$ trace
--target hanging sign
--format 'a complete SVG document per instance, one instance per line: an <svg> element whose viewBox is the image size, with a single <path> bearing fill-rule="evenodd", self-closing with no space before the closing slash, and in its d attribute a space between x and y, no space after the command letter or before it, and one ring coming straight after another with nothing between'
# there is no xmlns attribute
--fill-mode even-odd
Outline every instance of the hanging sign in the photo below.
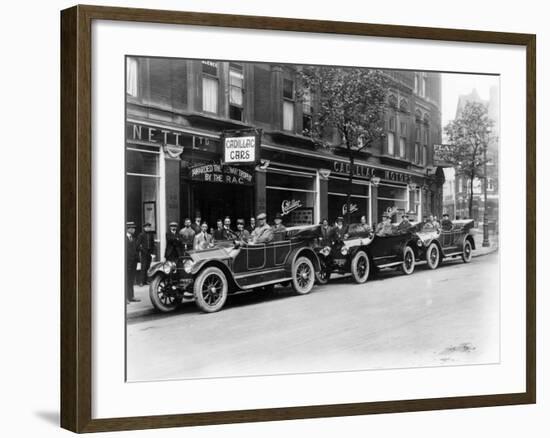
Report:
<svg viewBox="0 0 550 438"><path fill-rule="evenodd" d="M259 162L261 135L259 131L255 130L242 130L238 131L226 131L222 136L222 162L225 164L255 164Z"/></svg>

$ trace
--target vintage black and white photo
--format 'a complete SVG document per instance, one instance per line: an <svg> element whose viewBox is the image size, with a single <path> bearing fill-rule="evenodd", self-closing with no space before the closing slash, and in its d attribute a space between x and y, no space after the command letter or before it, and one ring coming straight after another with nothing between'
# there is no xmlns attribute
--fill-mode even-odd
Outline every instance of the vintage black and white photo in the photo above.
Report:
<svg viewBox="0 0 550 438"><path fill-rule="evenodd" d="M128 381L145 381L489 364L500 362L499 205L500 76L473 72L412 71L350 66L279 64L253 61L130 56L126 57L126 99L125 112L126 374Z"/></svg>

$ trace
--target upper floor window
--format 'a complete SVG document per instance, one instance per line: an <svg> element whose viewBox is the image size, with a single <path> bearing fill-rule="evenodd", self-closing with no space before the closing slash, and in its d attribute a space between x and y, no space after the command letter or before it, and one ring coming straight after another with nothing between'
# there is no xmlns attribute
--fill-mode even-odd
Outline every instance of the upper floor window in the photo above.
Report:
<svg viewBox="0 0 550 438"><path fill-rule="evenodd" d="M422 163L425 167L427 164L427 145L424 145L423 148L423 152Z"/></svg>
<svg viewBox="0 0 550 438"><path fill-rule="evenodd" d="M426 92L427 78L425 74L422 74L421 85L420 94L423 98L424 97L426 96Z"/></svg>
<svg viewBox="0 0 550 438"><path fill-rule="evenodd" d="M244 79L243 66L239 64L230 63L229 70L229 117L234 120L243 121L244 92Z"/></svg>
<svg viewBox="0 0 550 438"><path fill-rule="evenodd" d="M138 84L137 79L138 67L138 63L136 58L126 57L126 93L131 96L137 97L138 93Z"/></svg>
<svg viewBox="0 0 550 438"><path fill-rule="evenodd" d="M420 145L419 143L415 143L414 150L414 163L416 163L418 164L420 160Z"/></svg>
<svg viewBox="0 0 550 438"><path fill-rule="evenodd" d="M218 63L211 61L202 61L202 107L203 111L218 114L218 92L219 88L218 69Z"/></svg>
<svg viewBox="0 0 550 438"><path fill-rule="evenodd" d="M283 129L289 131L294 131L294 92L295 94L294 85L294 81L285 78L283 81Z"/></svg>
<svg viewBox="0 0 550 438"><path fill-rule="evenodd" d="M303 93L302 110L302 132L304 135L311 136L312 126L312 115L313 111L312 104L312 98L310 89L304 89Z"/></svg>
<svg viewBox="0 0 550 438"><path fill-rule="evenodd" d="M387 148L387 152L390 156L395 154L395 139L396 123L395 116L391 115L388 120L388 129L387 142L388 140Z"/></svg>
<svg viewBox="0 0 550 438"><path fill-rule="evenodd" d="M419 81L418 74L415 73L414 76L414 92L417 93L419 92Z"/></svg>

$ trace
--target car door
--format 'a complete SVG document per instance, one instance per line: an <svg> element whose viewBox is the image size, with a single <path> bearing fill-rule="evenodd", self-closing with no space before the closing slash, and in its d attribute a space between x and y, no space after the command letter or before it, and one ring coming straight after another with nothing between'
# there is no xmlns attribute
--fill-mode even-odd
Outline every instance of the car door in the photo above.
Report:
<svg viewBox="0 0 550 438"><path fill-rule="evenodd" d="M269 244L261 243L257 244L247 244L247 270L250 271L264 268L266 264L266 246Z"/></svg>

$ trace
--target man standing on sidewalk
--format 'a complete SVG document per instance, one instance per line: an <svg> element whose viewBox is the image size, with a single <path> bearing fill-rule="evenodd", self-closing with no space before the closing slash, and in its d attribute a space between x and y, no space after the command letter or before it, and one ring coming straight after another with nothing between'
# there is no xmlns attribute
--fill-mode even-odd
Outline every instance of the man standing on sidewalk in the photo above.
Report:
<svg viewBox="0 0 550 438"><path fill-rule="evenodd" d="M127 304L131 302L139 302L140 300L135 298L134 293L134 285L138 255L136 238L134 237L136 226L134 222L127 222L126 243L126 300Z"/></svg>
<svg viewBox="0 0 550 438"><path fill-rule="evenodd" d="M145 223L142 231L139 235L137 239L137 249L140 255L140 263L141 267L140 274L140 287L148 283L147 278L147 272L151 264L152 256L154 252L155 248L154 234L151 229L151 223Z"/></svg>

